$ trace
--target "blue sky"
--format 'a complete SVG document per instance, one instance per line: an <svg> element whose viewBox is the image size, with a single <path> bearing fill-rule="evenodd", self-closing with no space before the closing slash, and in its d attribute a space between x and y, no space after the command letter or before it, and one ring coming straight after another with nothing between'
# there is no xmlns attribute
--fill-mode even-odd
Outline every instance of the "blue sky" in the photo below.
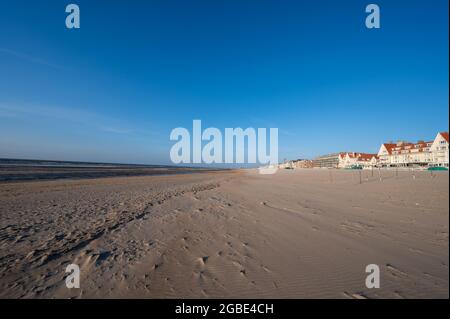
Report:
<svg viewBox="0 0 450 319"><path fill-rule="evenodd" d="M381 7L381 30L365 29L365 7L370 1L309 1L183 0L139 1L73 0L81 9L81 30L65 29L65 7L70 1L48 0L1 0L0 5L0 157L162 164L169 164L170 132L175 127L191 127L193 119L201 119L204 127L279 127L279 158L309 158L325 153L339 151L377 152L380 144L390 140L433 139L438 131L448 130L448 69L448 0L405 0L373 1Z"/></svg>

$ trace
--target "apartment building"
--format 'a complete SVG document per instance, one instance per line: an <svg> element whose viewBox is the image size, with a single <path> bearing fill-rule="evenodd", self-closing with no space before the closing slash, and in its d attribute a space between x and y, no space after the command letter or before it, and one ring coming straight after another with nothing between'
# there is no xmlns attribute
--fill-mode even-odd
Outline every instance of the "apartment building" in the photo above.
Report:
<svg viewBox="0 0 450 319"><path fill-rule="evenodd" d="M339 163L338 168L351 168L355 167L368 168L376 166L378 161L378 157L377 154L364 153L351 152L339 153Z"/></svg>
<svg viewBox="0 0 450 319"><path fill-rule="evenodd" d="M293 166L296 168L313 168L313 162L314 161L310 160L301 159L299 160L294 161Z"/></svg>
<svg viewBox="0 0 450 319"><path fill-rule="evenodd" d="M333 154L329 154L317 157L312 161L313 163L313 167L318 168L337 168L339 165L339 157L340 153L331 153Z"/></svg>
<svg viewBox="0 0 450 319"><path fill-rule="evenodd" d="M291 169L298 168L313 168L313 162L312 160L300 159L296 159L298 160L285 161L285 162L278 165L279 168L293 168Z"/></svg>
<svg viewBox="0 0 450 319"><path fill-rule="evenodd" d="M417 143L413 143L402 141L395 143L385 143L381 145L378 154L378 165L382 167L404 167L427 166L439 166L448 167L449 158L448 147L448 132L440 132L433 141L418 141Z"/></svg>
<svg viewBox="0 0 450 319"><path fill-rule="evenodd" d="M419 141L415 143L400 141L396 143L382 143L377 154L353 152L345 152L329 154L317 157L313 160L300 160L288 161L278 166L282 168L348 168L359 167L363 168L384 167L431 167L435 166L444 167L449 167L449 132L439 132L433 141Z"/></svg>
<svg viewBox="0 0 450 319"><path fill-rule="evenodd" d="M432 145L431 144L430 150L432 158L432 166L449 167L449 132L439 132L435 138Z"/></svg>

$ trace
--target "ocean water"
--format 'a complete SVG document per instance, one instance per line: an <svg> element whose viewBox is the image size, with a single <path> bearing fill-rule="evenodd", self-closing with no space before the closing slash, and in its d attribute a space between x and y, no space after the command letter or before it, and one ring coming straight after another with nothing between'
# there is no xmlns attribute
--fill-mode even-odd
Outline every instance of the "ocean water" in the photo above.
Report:
<svg viewBox="0 0 450 319"><path fill-rule="evenodd" d="M8 159L2 158L0 161L0 182L28 181L41 180L68 179L98 178L105 177L130 176L160 175L177 174L185 174L189 173L210 171L212 169L181 167L175 166L153 165L120 164L64 161L40 160Z"/></svg>

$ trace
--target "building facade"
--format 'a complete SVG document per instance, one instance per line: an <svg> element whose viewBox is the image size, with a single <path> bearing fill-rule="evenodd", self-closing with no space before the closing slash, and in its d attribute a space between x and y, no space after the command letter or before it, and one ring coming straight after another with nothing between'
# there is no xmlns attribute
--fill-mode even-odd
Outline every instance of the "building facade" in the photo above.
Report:
<svg viewBox="0 0 450 319"><path fill-rule="evenodd" d="M382 167L418 167L439 166L448 167L449 158L448 147L448 132L439 132L434 141L418 141L417 143L413 143L402 141L395 143L385 143L381 145L378 154L378 165Z"/></svg>
<svg viewBox="0 0 450 319"><path fill-rule="evenodd" d="M449 168L449 132L439 132L433 141L419 141L415 143L402 141L386 143L381 145L377 154L350 152L333 153L317 157L313 160L305 160L301 159L290 161L286 161L278 166L280 168L360 168L386 167L431 167L436 166Z"/></svg>
<svg viewBox="0 0 450 319"><path fill-rule="evenodd" d="M313 161L311 160L305 160L301 159L303 160L297 160L293 162L294 169L295 168L313 168Z"/></svg>
<svg viewBox="0 0 450 319"><path fill-rule="evenodd" d="M312 160L300 159L296 159L298 160L285 161L285 162L278 165L278 168L285 169L305 168L313 168L313 162Z"/></svg>
<svg viewBox="0 0 450 319"><path fill-rule="evenodd" d="M449 132L441 132L437 134L430 148L432 160L432 166L449 167Z"/></svg>
<svg viewBox="0 0 450 319"><path fill-rule="evenodd" d="M318 168L338 168L339 164L339 159L340 153L333 153L331 154L324 155L316 158L312 161L313 163L313 167Z"/></svg>
<svg viewBox="0 0 450 319"><path fill-rule="evenodd" d="M364 153L350 152L345 153L339 153L339 168L355 168L353 167L370 168L376 166L378 161L378 157L377 154Z"/></svg>

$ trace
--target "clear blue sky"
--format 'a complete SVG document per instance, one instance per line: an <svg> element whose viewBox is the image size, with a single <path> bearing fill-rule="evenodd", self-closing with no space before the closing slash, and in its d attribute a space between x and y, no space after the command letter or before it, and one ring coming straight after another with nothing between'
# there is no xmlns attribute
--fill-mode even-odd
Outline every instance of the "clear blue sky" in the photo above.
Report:
<svg viewBox="0 0 450 319"><path fill-rule="evenodd" d="M0 157L29 158L163 164L169 163L170 131L176 127L192 127L192 119L201 119L204 127L279 127L280 159L306 157L337 151L377 152L381 142L400 139L410 140L433 139L438 131L448 130L449 77L448 0L330 1L162 0L158 1L92 0L61 1L57 0L5 0L0 2ZM365 5L374 2L381 7L381 30L365 29ZM65 29L65 5L76 2L81 8L81 30Z"/></svg>

